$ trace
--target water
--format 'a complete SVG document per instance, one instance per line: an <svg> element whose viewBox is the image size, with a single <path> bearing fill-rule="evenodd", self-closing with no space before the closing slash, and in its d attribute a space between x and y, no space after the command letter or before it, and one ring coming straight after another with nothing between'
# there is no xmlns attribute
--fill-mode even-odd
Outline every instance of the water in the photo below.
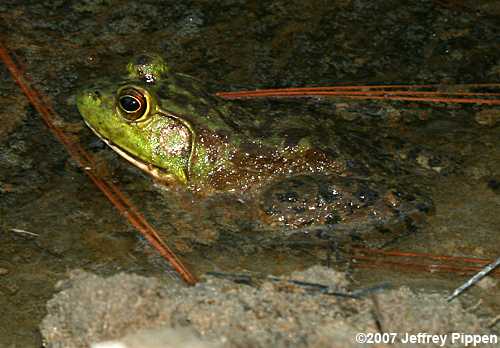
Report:
<svg viewBox="0 0 500 348"><path fill-rule="evenodd" d="M95 137L83 124L74 104L75 91L92 77L117 73L132 54L143 50L161 52L176 70L193 75L212 84L213 90L334 84L339 82L380 83L473 83L498 81L500 54L495 45L500 8L493 1L420 1L408 4L398 1L377 2L344 0L320 4L316 2L193 2L127 1L54 3L49 1L33 4L28 1L3 2L0 7L5 44L15 53L36 87L51 99L63 129L102 160L102 173L122 187L195 272L247 270L280 274L318 263L335 263L331 245L297 242L277 242L248 233L241 233L233 226L213 226L205 220L196 220L192 205L152 184L151 180L106 149L95 148ZM65 277L67 269L82 268L102 274L111 274L121 270L150 275L169 276L164 264L75 165L13 84L1 66L0 97L4 106L0 113L0 268L8 271L0 277L0 305L5 312L0 327L0 346L41 346L36 327L45 313L45 302L52 296L54 284ZM498 126L481 126L475 120L485 108L498 116L499 108L453 105L425 106L407 103L383 103L384 115L395 115L398 121L393 135L434 150L428 156L439 152L439 160L453 169L427 183L436 206L425 227L391 245L393 249L439 254L491 258L498 258L500 194L494 183L500 181L500 140ZM355 271L353 277L362 285L383 279L424 289L452 289L466 279L456 275L381 271ZM493 308L499 308L499 296L493 296L485 300ZM333 102L339 110L347 101ZM29 231L37 236L17 232L12 229ZM194 205L205 215L207 207ZM481 289L473 289L472 294L482 295ZM232 222L239 218L225 216Z"/></svg>

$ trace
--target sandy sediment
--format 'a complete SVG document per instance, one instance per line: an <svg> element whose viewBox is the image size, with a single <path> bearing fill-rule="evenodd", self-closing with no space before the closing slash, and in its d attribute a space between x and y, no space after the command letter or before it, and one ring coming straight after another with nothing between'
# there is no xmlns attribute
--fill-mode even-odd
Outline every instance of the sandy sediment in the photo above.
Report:
<svg viewBox="0 0 500 348"><path fill-rule="evenodd" d="M59 292L47 303L48 313L40 327L47 347L88 347L92 345L97 348L116 347L138 348L177 347L367 347L355 342L355 335L360 332L368 333L389 332L399 333L393 347L410 347L398 341L406 333L446 334L450 332L481 333L488 334L487 321L464 309L459 301L445 302L445 294L417 294L405 287L379 291L359 299L336 296L291 283L290 279L326 285L329 291L348 293L350 286L345 274L322 267L316 266L302 272L297 272L279 280L264 278L258 286L238 284L230 280L208 277L194 287L186 287L177 283L169 283L158 279L123 273L106 278L82 271L72 271L67 280L58 284ZM419 343L418 347L433 347L437 345Z"/></svg>

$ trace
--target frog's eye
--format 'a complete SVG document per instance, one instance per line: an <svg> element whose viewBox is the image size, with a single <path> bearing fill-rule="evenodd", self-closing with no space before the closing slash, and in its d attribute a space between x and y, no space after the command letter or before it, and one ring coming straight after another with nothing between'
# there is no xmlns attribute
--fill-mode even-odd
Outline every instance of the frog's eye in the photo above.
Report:
<svg viewBox="0 0 500 348"><path fill-rule="evenodd" d="M144 92L134 88L126 88L119 91L117 101L117 105L121 115L128 121L136 121L146 114L148 110L148 99Z"/></svg>

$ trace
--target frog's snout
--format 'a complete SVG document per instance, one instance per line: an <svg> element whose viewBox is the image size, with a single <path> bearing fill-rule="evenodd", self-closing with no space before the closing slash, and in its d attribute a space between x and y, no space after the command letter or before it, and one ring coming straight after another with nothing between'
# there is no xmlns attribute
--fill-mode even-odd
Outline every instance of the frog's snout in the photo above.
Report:
<svg viewBox="0 0 500 348"><path fill-rule="evenodd" d="M95 91L91 91L87 92L89 97L93 98L94 99L100 98L101 97L101 93L97 90L93 90Z"/></svg>
<svg viewBox="0 0 500 348"><path fill-rule="evenodd" d="M91 106L98 106L100 105L102 100L102 96L100 92L97 90L91 89L87 89L81 91L77 94L76 103L79 110L81 111L85 108Z"/></svg>
<svg viewBox="0 0 500 348"><path fill-rule="evenodd" d="M86 99L90 101L96 101L101 99L101 93L97 90L87 90L89 89L82 91L80 94L82 98L82 99Z"/></svg>

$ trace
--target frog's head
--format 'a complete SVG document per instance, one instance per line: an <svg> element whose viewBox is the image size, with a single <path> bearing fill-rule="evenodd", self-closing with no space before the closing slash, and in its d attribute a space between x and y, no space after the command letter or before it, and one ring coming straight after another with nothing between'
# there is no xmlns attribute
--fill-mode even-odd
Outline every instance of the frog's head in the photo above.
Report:
<svg viewBox="0 0 500 348"><path fill-rule="evenodd" d="M184 119L162 109L161 101L157 94L163 84L169 83L168 67L161 57L149 54L139 56L127 65L127 71L126 75L114 80L110 79L96 81L78 94L77 99L77 106L87 125L116 152L143 170L164 182L178 182L186 185L189 175L192 155L194 150L195 135L191 124Z"/></svg>

